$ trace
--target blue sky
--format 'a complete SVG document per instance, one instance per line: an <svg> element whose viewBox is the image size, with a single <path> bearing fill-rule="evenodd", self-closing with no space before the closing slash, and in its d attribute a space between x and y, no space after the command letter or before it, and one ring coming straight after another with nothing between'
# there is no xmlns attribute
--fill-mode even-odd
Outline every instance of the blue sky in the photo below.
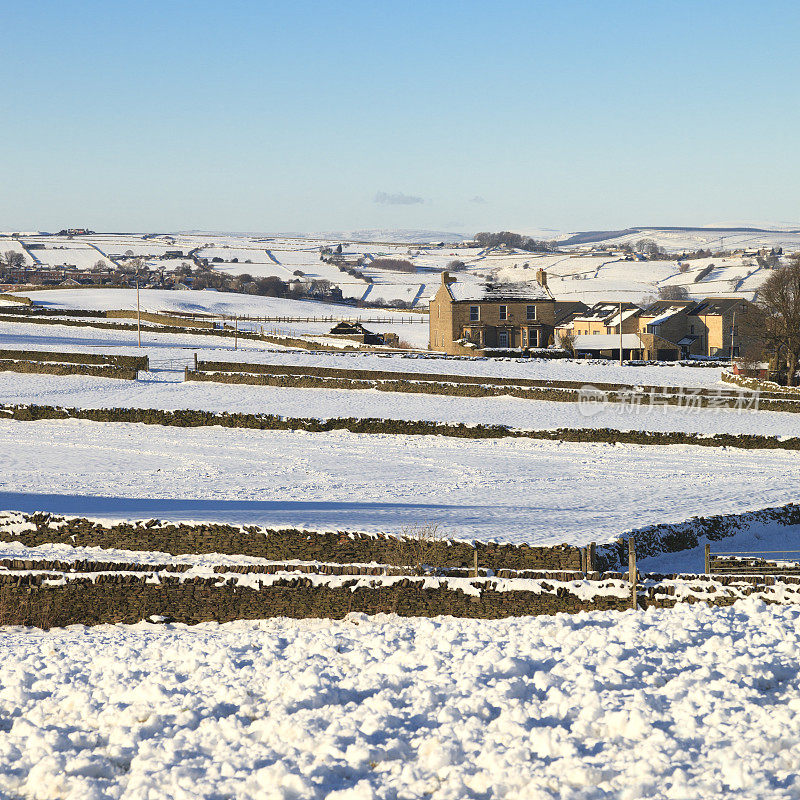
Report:
<svg viewBox="0 0 800 800"><path fill-rule="evenodd" d="M312 231L383 227L465 231L506 228L523 231L741 222L800 222L800 167L797 39L800 32L800 4L793 2L649 2L469 2L401 2L202 2L0 2L0 18L7 47L0 65L5 110L0 125L0 230L48 230L85 224L97 230L167 230Z"/></svg>

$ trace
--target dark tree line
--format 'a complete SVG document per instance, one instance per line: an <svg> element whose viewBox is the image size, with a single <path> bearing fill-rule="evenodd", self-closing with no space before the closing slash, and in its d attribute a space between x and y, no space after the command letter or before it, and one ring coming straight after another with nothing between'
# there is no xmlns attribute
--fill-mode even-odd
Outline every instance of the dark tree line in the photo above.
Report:
<svg viewBox="0 0 800 800"><path fill-rule="evenodd" d="M530 252L552 252L558 249L554 242L548 242L508 231L496 232L498 233L482 232L478 233L472 238L481 248L504 246Z"/></svg>
<svg viewBox="0 0 800 800"><path fill-rule="evenodd" d="M370 268L410 273L414 273L418 270L413 263L405 259L386 257L380 257L375 259L369 264Z"/></svg>

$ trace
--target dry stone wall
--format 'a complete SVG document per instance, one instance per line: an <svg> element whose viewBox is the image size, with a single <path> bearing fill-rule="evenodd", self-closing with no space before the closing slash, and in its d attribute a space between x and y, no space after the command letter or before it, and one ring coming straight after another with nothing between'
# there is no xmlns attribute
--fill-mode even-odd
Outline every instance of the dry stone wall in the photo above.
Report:
<svg viewBox="0 0 800 800"><path fill-rule="evenodd" d="M195 427L214 426L263 430L298 430L308 432L324 432L344 430L362 434L433 435L475 439L500 438L526 438L550 441L627 444L657 446L681 444L708 447L732 447L746 449L800 450L800 437L780 438L773 436L742 434L717 434L710 436L694 433L672 432L624 431L612 428L592 429L519 430L500 425L474 425L439 423L435 422L369 418L334 418L322 420L315 418L290 418L267 414L221 413L187 409L174 411L140 408L81 409L31 404L4 404L0 408L6 419L29 421L49 419L83 419L98 422L138 423L179 427Z"/></svg>
<svg viewBox="0 0 800 800"><path fill-rule="evenodd" d="M66 518L44 514L22 515L28 529L13 533L0 524L0 541L17 541L27 546L60 543L76 546L164 552L173 555L207 553L238 554L278 561L295 560L345 563L403 565L424 564L442 568L471 568L477 550L479 567L495 570L581 570L587 562L584 549L568 545L550 547L442 540L347 532L318 532L299 530L274 530L253 526L235 526L220 524L171 524L154 521L108 525L82 518Z"/></svg>

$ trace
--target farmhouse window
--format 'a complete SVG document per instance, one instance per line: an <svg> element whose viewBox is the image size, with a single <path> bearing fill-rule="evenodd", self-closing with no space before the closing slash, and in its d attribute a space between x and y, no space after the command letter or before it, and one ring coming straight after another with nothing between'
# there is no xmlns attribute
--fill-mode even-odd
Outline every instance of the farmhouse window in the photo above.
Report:
<svg viewBox="0 0 800 800"><path fill-rule="evenodd" d="M536 305L527 305L527 320L536 320Z"/></svg>
<svg viewBox="0 0 800 800"><path fill-rule="evenodd" d="M480 317L480 310L479 306L470 306L470 321L472 322L479 321Z"/></svg>
<svg viewBox="0 0 800 800"><path fill-rule="evenodd" d="M499 305L499 316L500 320L508 320L508 309L506 305Z"/></svg>

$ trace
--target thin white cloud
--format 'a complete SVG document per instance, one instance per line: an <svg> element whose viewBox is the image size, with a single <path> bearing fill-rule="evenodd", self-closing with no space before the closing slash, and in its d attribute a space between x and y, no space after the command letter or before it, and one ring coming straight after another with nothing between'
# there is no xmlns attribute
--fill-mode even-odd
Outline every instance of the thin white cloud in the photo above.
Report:
<svg viewBox="0 0 800 800"><path fill-rule="evenodd" d="M405 194L401 192L390 193L379 191L374 198L374 202L378 204L401 205L408 205L424 203L424 199L418 196Z"/></svg>

